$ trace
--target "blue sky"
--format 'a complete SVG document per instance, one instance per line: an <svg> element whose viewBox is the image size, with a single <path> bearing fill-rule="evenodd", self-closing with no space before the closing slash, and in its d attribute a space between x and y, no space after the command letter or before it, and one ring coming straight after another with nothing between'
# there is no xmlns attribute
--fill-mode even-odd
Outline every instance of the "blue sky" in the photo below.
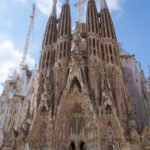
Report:
<svg viewBox="0 0 150 150"><path fill-rule="evenodd" d="M23 49L28 28L30 19L29 18L32 8L32 3L35 2L37 6L34 31L31 42L30 47L28 51L28 57L27 61L32 65L34 64L34 61L38 61L39 57L44 33L49 13L51 12L52 0L0 0L0 64L1 72L0 74L1 78L0 82L4 82L8 74L10 68L20 64L21 58L21 50ZM118 40L122 45L123 49L132 54L135 54L138 61L140 61L143 69L146 75L148 76L148 64L150 64L150 58L149 60L150 54L150 0L107 0L112 16L117 34ZM73 23L77 20L77 9L75 9L73 5L77 0L71 0L72 19ZM63 0L59 0L58 12L60 12L60 6ZM83 17L85 19L85 12ZM83 8L85 9L85 5ZM99 4L98 7L99 10Z"/></svg>

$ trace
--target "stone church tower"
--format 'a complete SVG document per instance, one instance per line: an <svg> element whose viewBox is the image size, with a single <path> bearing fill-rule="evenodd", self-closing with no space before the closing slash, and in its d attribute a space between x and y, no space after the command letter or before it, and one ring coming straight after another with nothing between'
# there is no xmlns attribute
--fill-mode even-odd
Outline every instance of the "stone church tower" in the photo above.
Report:
<svg viewBox="0 0 150 150"><path fill-rule="evenodd" d="M122 70L120 60L120 53L114 28L110 13L105 0L101 0L101 8L99 13L97 9L95 0L88 0L87 6L86 21L85 25L80 23L76 23L76 28L73 35L71 31L71 16L69 0L64 0L59 20L57 19L56 8L56 3L54 3L52 12L47 24L42 49L39 67L38 86L35 95L35 107L33 113L29 112L26 118L26 122L23 126L24 131L29 131L25 135L24 141L29 144L27 149L36 150L133 150L131 149L142 150L140 139L136 130L136 124L132 117L131 108L128 100L126 87L124 83Z"/></svg>

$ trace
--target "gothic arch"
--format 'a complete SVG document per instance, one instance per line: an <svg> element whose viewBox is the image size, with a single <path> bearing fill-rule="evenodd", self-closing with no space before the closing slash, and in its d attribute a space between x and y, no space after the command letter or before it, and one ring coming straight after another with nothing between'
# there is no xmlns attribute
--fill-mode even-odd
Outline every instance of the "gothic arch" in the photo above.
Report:
<svg viewBox="0 0 150 150"><path fill-rule="evenodd" d="M77 91L74 91L66 95L64 94L63 98L58 109L58 112L57 123L61 130L56 130L59 128L55 128L53 129L57 131L56 133L58 134L54 135L55 138L59 137L59 135L60 131L63 136L59 138L61 140L63 137L66 141L67 142L63 141L68 145L68 150L72 148L71 145L71 141L76 141L76 146L80 147L80 143L81 141L85 142L87 149L92 145L92 141L93 139L95 140L96 138L96 145L98 141L98 126L95 119L95 113L91 104L90 106L91 102L89 96L84 96L84 94L83 92L81 93ZM76 76L74 76L69 81L68 89L70 89L73 79L75 77L78 79L80 79ZM64 129L62 129L63 121L66 124ZM88 143L89 139L91 141ZM68 107L63 107L66 106ZM92 133L92 137L91 135Z"/></svg>
<svg viewBox="0 0 150 150"><path fill-rule="evenodd" d="M106 116L107 115L111 115L112 113L112 109L110 105L107 105L105 109Z"/></svg>
<svg viewBox="0 0 150 150"><path fill-rule="evenodd" d="M45 105L40 105L39 107L39 111L40 115L45 115L49 112L48 111Z"/></svg>
<svg viewBox="0 0 150 150"><path fill-rule="evenodd" d="M71 84L70 89L70 93L75 87L76 86L81 94L82 91L82 88L80 82L77 78L78 77L74 77Z"/></svg>

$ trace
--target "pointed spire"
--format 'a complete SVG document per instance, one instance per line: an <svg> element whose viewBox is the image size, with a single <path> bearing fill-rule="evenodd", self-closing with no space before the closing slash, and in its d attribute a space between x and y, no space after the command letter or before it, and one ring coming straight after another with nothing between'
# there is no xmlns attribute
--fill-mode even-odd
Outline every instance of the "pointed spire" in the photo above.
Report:
<svg viewBox="0 0 150 150"><path fill-rule="evenodd" d="M101 10L103 9L108 8L106 0L100 0L100 4Z"/></svg>
<svg viewBox="0 0 150 150"><path fill-rule="evenodd" d="M106 0L100 0L101 4L100 2L101 6L100 16L101 30L101 36L104 37L113 38L111 39L117 40L116 37L116 35L112 19L107 5Z"/></svg>
<svg viewBox="0 0 150 150"><path fill-rule="evenodd" d="M58 38L64 36L68 35L69 37L71 34L71 14L70 9L69 0L64 0L64 4L63 4L60 17L59 22L58 34Z"/></svg>
<svg viewBox="0 0 150 150"><path fill-rule="evenodd" d="M69 6L69 0L64 0L64 4L68 4Z"/></svg>
<svg viewBox="0 0 150 150"><path fill-rule="evenodd" d="M99 33L99 20L98 22L99 18L98 20L98 14L96 6L95 0L89 0L87 6L87 14L86 18L87 26L87 32L90 32Z"/></svg>
<svg viewBox="0 0 150 150"><path fill-rule="evenodd" d="M57 0L53 0L53 4L51 16L56 16L57 6Z"/></svg>
<svg viewBox="0 0 150 150"><path fill-rule="evenodd" d="M45 32L45 34L43 42L43 47L51 44L57 40L57 21L56 12L57 4L57 0L53 0L53 2L52 11L50 16L48 20L47 26Z"/></svg>

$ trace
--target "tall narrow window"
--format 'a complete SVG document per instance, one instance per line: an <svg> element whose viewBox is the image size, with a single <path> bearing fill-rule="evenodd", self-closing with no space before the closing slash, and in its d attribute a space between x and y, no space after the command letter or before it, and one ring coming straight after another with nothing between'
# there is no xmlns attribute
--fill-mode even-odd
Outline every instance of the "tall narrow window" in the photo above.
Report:
<svg viewBox="0 0 150 150"><path fill-rule="evenodd" d="M93 39L93 46L95 49L95 39Z"/></svg>
<svg viewBox="0 0 150 150"><path fill-rule="evenodd" d="M109 51L107 45L107 43L105 46L107 59L107 62L109 62Z"/></svg>
<svg viewBox="0 0 150 150"><path fill-rule="evenodd" d="M49 64L49 60L50 52L49 51L47 55L47 59L46 62L47 60L46 64L47 68Z"/></svg>
<svg viewBox="0 0 150 150"><path fill-rule="evenodd" d="M105 60L104 47L102 43L101 45L101 49L102 55L102 59Z"/></svg>
<svg viewBox="0 0 150 150"><path fill-rule="evenodd" d="M64 42L64 50L66 50L66 42Z"/></svg>

